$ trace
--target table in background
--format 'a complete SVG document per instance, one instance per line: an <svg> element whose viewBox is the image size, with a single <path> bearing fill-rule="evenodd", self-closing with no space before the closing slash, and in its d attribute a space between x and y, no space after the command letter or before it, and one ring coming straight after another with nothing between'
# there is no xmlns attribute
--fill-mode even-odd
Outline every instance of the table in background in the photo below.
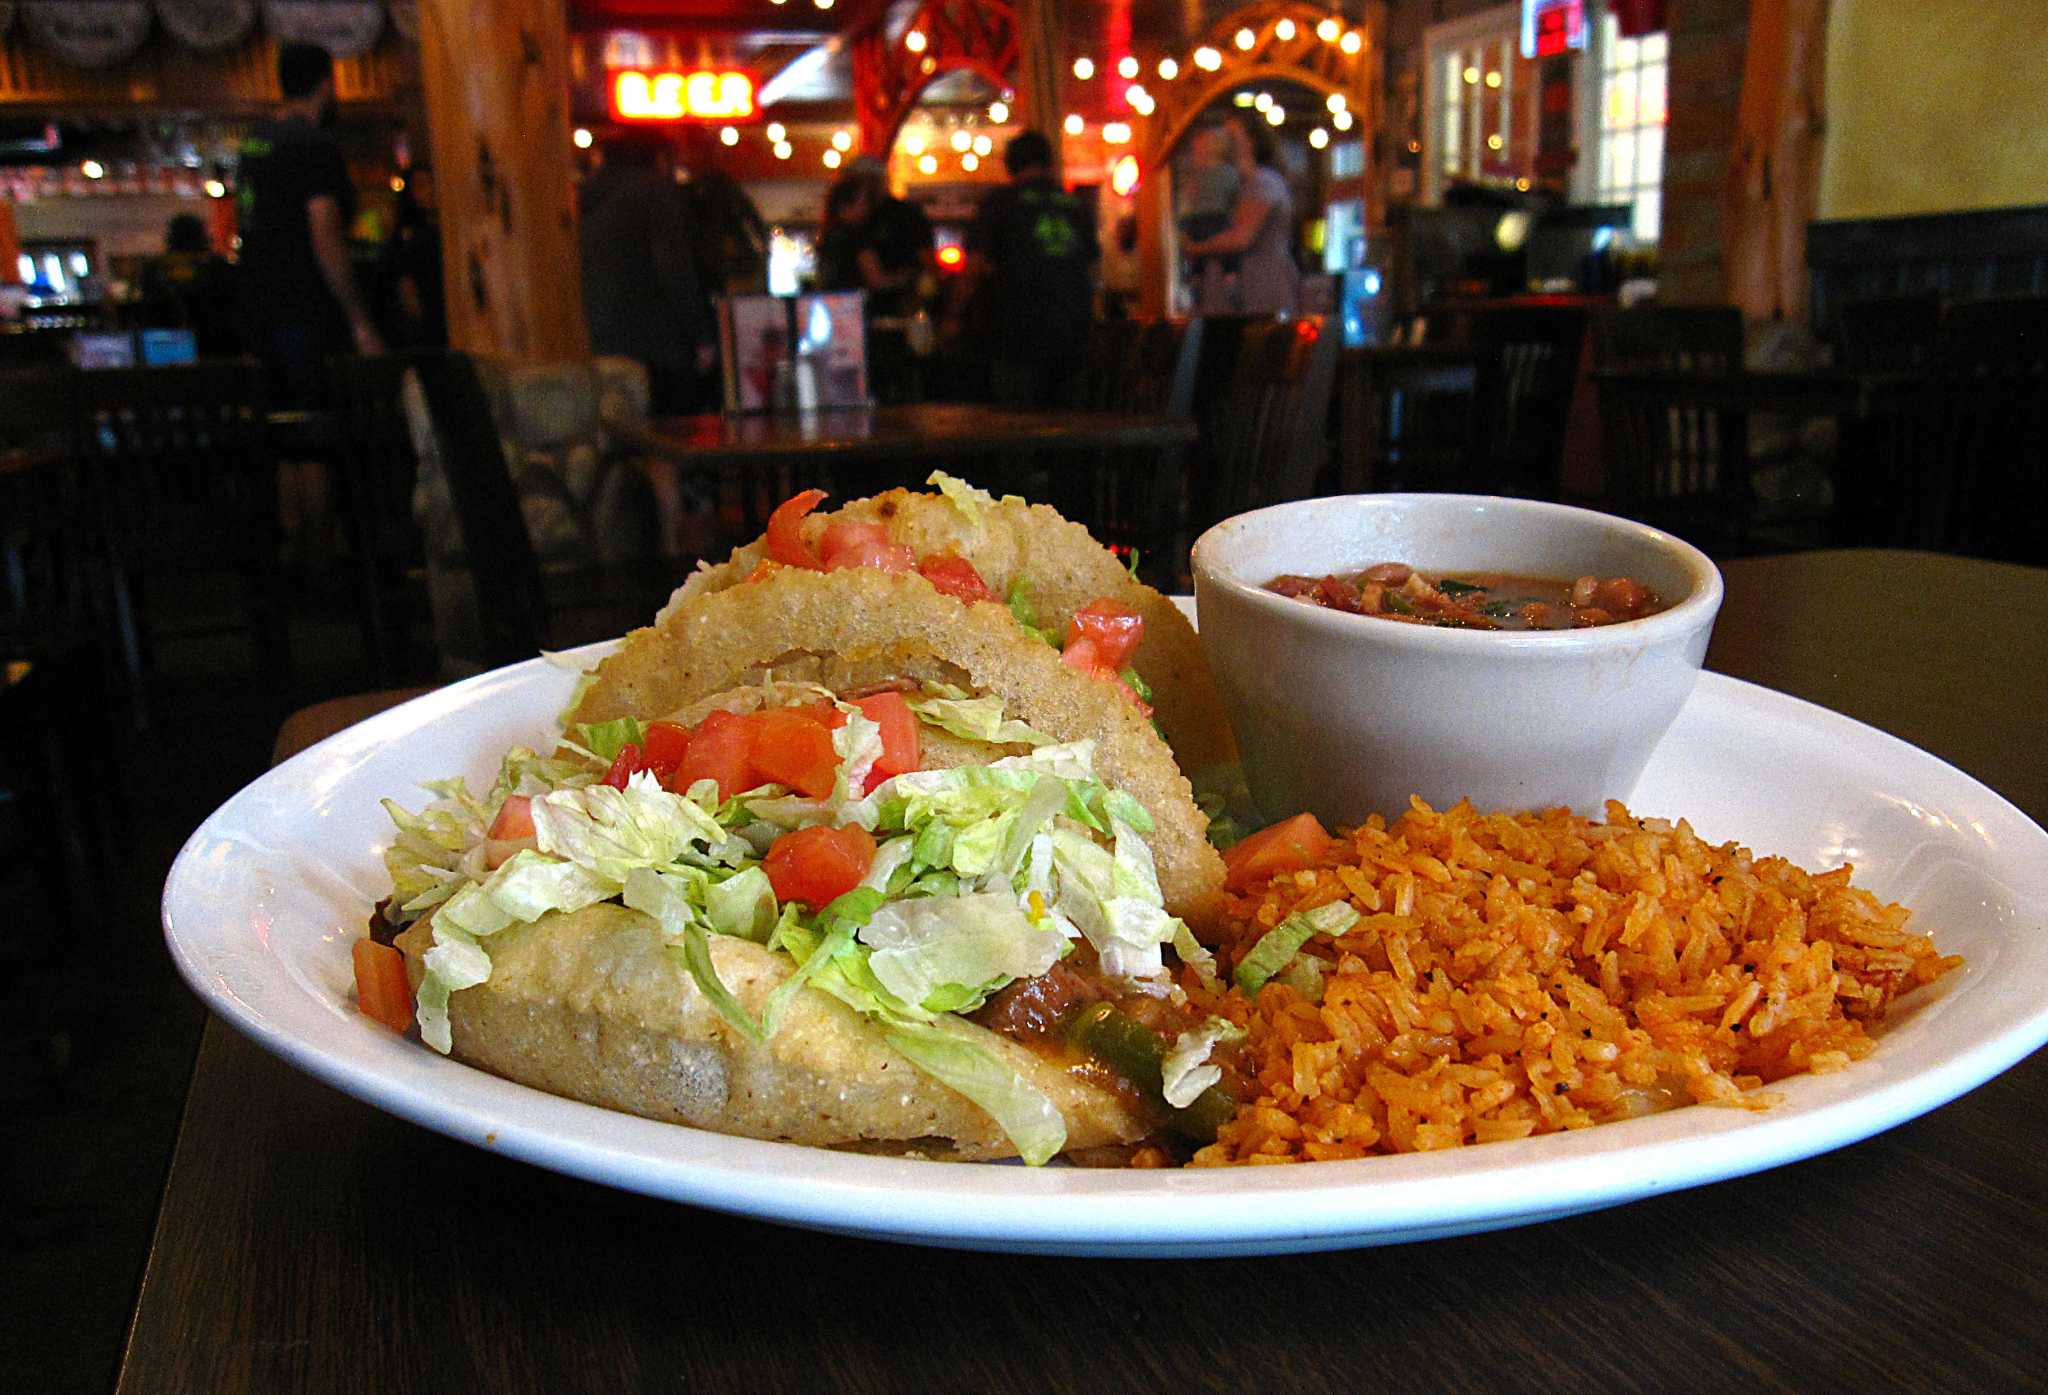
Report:
<svg viewBox="0 0 2048 1395"><path fill-rule="evenodd" d="M2037 1123L2048 1104L2048 1055L2038 1054L1960 1100L1866 1142L1765 1173L1532 1227L1395 1248L1229 1261L1068 1260L955 1253L811 1234L615 1191L479 1151L383 1114L314 1082L213 1021L201 1051L118 1386L125 1393L686 1390L1014 1391L1156 1389L1276 1392L1819 1389L2015 1390L2044 1387L2038 1317L2048 1304L2048 1157ZM2048 570L1895 552L1831 552L1733 562L1709 666L1823 703L1926 747L2000 790L2037 820L2048 818L2048 753L2031 705L2048 686ZM286 725L279 755L405 696L384 693L308 711ZM1952 597L1998 597L1958 625Z"/></svg>
<svg viewBox="0 0 2048 1395"><path fill-rule="evenodd" d="M719 414L654 418L638 444L666 458L712 458L757 465L821 462L834 465L930 462L1052 452L1176 448L1193 443L1196 433L1194 422L1172 416L1071 410L1014 410L956 403L825 409L799 413Z"/></svg>

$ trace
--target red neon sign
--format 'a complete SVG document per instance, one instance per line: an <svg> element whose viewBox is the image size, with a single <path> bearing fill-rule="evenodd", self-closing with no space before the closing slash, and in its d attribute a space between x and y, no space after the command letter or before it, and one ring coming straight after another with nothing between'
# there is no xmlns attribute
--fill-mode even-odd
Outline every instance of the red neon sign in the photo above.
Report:
<svg viewBox="0 0 2048 1395"><path fill-rule="evenodd" d="M608 87L611 111L621 121L731 121L752 119L757 113L753 78L745 72L718 70L666 71L627 69L613 72Z"/></svg>

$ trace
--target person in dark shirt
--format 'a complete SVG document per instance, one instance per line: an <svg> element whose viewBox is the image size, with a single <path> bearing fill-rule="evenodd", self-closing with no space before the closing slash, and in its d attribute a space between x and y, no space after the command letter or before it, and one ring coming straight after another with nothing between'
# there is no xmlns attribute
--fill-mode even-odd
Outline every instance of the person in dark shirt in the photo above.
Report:
<svg viewBox="0 0 2048 1395"><path fill-rule="evenodd" d="M337 114L332 61L326 50L313 44L287 43L278 52L278 76L284 99L276 118L256 124L241 145L237 195L243 244L240 265L253 343L270 371L273 407L316 407L325 401L325 358L351 347L368 356L383 352L383 344L353 272L346 237L357 203L341 148L328 129Z"/></svg>
<svg viewBox="0 0 2048 1395"><path fill-rule="evenodd" d="M630 357L647 368L654 409L665 414L706 409L715 393L715 331L710 304L696 268L689 197L675 179L673 151L659 132L635 129L611 137L602 148L602 167L584 183L581 194L580 257L585 313L594 353Z"/></svg>
<svg viewBox="0 0 2048 1395"><path fill-rule="evenodd" d="M1100 250L1094 223L1082 201L1053 180L1051 143L1042 133L1027 130L1008 142L1004 157L1010 182L989 192L965 235L970 293L984 297L993 395L1000 404L1014 406L1066 406L1076 402L1092 318L1095 267Z"/></svg>
<svg viewBox="0 0 2048 1395"><path fill-rule="evenodd" d="M392 302L389 315L395 341L407 348L446 348L447 334L441 237L432 167L424 164L407 168L397 200L397 214L392 235L385 251L385 270Z"/></svg>
<svg viewBox="0 0 2048 1395"><path fill-rule="evenodd" d="M212 249L205 223L195 214L180 213L168 222L165 252L147 263L142 273L140 293L143 324L150 328L192 329L198 356L205 358L232 356L240 351L239 313L233 281L233 268Z"/></svg>

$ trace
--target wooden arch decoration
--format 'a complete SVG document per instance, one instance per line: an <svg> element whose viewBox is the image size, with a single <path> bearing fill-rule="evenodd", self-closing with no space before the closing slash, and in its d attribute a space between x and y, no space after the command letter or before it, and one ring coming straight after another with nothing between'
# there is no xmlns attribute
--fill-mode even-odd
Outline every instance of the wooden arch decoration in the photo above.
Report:
<svg viewBox="0 0 2048 1395"><path fill-rule="evenodd" d="M892 40L879 24L854 38L852 48L860 151L880 157L889 150L901 125L926 87L945 74L963 69L979 73L999 88L1006 88L1020 55L1020 30L1016 8L1002 0L921 0L908 23ZM922 35L923 46L914 50L909 43L911 34Z"/></svg>
<svg viewBox="0 0 2048 1395"><path fill-rule="evenodd" d="M1359 182L1370 226L1378 227L1384 215L1372 155L1380 120L1385 0L1366 0L1363 19L1349 19L1334 9L1294 0L1257 0L1216 20L1180 61L1180 73L1173 82L1143 84L1157 105L1139 126L1134 148L1143 174L1139 192L1140 309L1147 317L1165 314L1172 277L1166 231L1168 212L1167 180L1157 176L1197 118L1220 97L1249 83L1265 80L1289 80L1326 96L1342 95L1366 150L1366 168ZM1203 47L1215 49L1223 61L1215 71L1203 70L1192 58ZM1240 30L1252 33L1251 48L1240 48L1236 42ZM1358 33L1356 52L1345 51L1344 36Z"/></svg>

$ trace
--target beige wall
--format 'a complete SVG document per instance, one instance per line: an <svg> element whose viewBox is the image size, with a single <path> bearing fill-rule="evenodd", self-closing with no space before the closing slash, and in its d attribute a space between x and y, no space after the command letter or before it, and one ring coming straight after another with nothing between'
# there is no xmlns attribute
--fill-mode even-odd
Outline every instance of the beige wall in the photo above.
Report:
<svg viewBox="0 0 2048 1395"><path fill-rule="evenodd" d="M2048 0L1834 0L1827 59L1827 131L1818 214L1824 219L1866 218L2048 203Z"/></svg>

